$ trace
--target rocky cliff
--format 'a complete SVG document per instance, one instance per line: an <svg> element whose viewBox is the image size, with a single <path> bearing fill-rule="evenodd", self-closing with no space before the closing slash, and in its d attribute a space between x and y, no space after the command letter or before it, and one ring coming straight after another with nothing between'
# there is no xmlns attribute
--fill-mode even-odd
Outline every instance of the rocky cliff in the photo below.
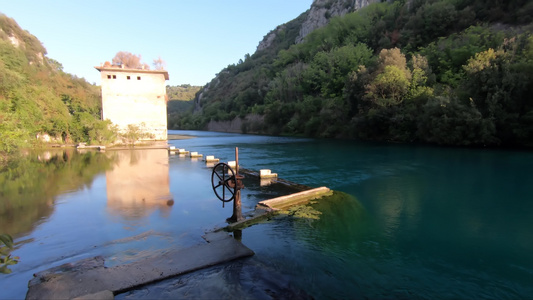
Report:
<svg viewBox="0 0 533 300"><path fill-rule="evenodd" d="M317 29L326 25L331 18L353 12L374 2L378 2L381 0L314 0L309 10L303 13L304 19L300 27L299 33L294 42L298 43L302 42L306 35ZM264 37L257 47L257 51L266 50L272 43L278 34L284 30L286 25L284 24L279 26Z"/></svg>
<svg viewBox="0 0 533 300"><path fill-rule="evenodd" d="M299 36L297 37L295 42L299 43L303 41L304 37L314 30L324 26L328 23L331 18L338 16L342 16L348 13L356 11L374 2L378 2L380 0L334 0L336 1L328 0L314 0L307 17L301 27Z"/></svg>
<svg viewBox="0 0 533 300"><path fill-rule="evenodd" d="M23 51L30 65L36 62L42 64L45 56L47 53L44 47L38 39L27 31L21 29L14 19L10 18L5 15L0 13L0 40L6 41L18 49Z"/></svg>

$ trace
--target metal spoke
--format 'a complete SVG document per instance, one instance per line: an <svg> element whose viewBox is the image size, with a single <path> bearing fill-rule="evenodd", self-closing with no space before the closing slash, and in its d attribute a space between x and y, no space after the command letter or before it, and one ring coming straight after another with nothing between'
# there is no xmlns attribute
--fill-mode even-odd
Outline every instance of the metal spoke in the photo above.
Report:
<svg viewBox="0 0 533 300"><path fill-rule="evenodd" d="M234 193L231 188L228 187L228 191L233 195L234 195Z"/></svg>
<svg viewBox="0 0 533 300"><path fill-rule="evenodd" d="M223 181L223 177L222 179L219 174L216 172L213 173L218 177L218 179Z"/></svg>

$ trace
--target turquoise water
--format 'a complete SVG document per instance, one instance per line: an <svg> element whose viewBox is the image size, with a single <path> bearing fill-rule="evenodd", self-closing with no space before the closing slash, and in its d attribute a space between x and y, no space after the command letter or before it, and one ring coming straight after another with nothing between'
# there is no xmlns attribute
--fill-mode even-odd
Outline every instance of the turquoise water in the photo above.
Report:
<svg viewBox="0 0 533 300"><path fill-rule="evenodd" d="M209 145L202 145L202 139L182 141L179 145L231 156L233 146L238 146L242 164L249 169L270 168L283 178L315 187L324 185L355 197L350 199L325 201L315 206L323 213L320 220L313 221L287 218L251 227L243 231L243 242L257 254L245 267L258 266L277 272L264 277L282 277L290 283L270 285L268 279L256 280L264 285L264 290L277 289L281 295L321 298L351 298L488 299L533 298L533 175L533 153L529 152L382 144L347 141L281 138L203 133L209 137ZM258 296L253 286L228 282L228 296L237 289L248 295ZM229 268L210 271L215 278L225 278L234 271ZM239 280L251 281L257 271L243 270ZM146 295L174 295L163 283L160 292Z"/></svg>
<svg viewBox="0 0 533 300"><path fill-rule="evenodd" d="M282 298L348 299L357 298L387 299L525 299L533 296L533 209L533 152L451 148L228 134L205 132L171 131L170 133L195 135L193 139L168 141L171 145L207 155L214 155L223 161L234 160L234 148L239 146L240 166L250 170L270 169L284 179L314 187L325 186L344 193L321 201L312 206L322 213L319 220L282 217L242 230L242 242L257 254L251 258L200 271L122 294L116 298L250 298L259 299ZM34 205L16 210L16 201L7 201L7 192L2 191L2 218L12 220L1 224L15 235L18 245L14 254L21 256L21 262L13 267L11 275L0 275L0 298L23 298L32 273L64 263L102 254L111 265L137 260L169 249L201 243L201 233L220 225L231 213L230 205L223 206L211 195L210 170L203 162L172 156L156 155L152 152L136 152L117 156L108 151L104 156L95 154L73 155L65 171L59 163L46 172L36 167L42 174L59 174L37 187L46 193L30 193L25 198L36 198ZM262 186L247 177L243 194L243 210L251 210L258 201L286 192L274 186ZM81 172L84 179L72 183L72 174ZM84 167L73 167L75 161Z"/></svg>

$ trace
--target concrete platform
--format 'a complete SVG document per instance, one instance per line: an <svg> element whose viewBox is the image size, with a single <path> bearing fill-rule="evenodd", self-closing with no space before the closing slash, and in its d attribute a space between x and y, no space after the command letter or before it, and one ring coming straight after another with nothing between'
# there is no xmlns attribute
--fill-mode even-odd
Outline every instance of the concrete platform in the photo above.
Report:
<svg viewBox="0 0 533 300"><path fill-rule="evenodd" d="M203 154L199 154L198 152L191 152L190 155L191 158L199 158L203 157Z"/></svg>
<svg viewBox="0 0 533 300"><path fill-rule="evenodd" d="M259 223L280 211L285 210L293 206L298 205L306 204L315 199L318 199L325 196L329 196L333 194L333 191L326 187L321 187L304 191L259 202L256 206L254 211L246 213L243 220L229 224L220 230L230 231L241 230L252 225Z"/></svg>
<svg viewBox="0 0 533 300"><path fill-rule="evenodd" d="M257 204L257 208L266 208L276 210L283 210L295 205L299 205L307 203L311 200L323 197L324 196L330 195L334 192L325 186L317 188L279 197L273 199L262 201Z"/></svg>
<svg viewBox="0 0 533 300"><path fill-rule="evenodd" d="M71 299L76 298L87 299L97 296L108 300L111 294L115 295L135 288L139 286L162 280L168 278L237 259L252 256L254 252L226 233L213 233L204 237L208 243L184 249L169 252L157 257L149 258L133 263L108 268L104 266L104 259L100 257L91 258L72 264L67 264L35 274L33 279L28 283L29 289L25 299Z"/></svg>
<svg viewBox="0 0 533 300"><path fill-rule="evenodd" d="M269 169L261 169L260 172L260 177L261 179L272 178L277 178L278 176L278 174L276 173L271 173L271 170Z"/></svg>
<svg viewBox="0 0 533 300"><path fill-rule="evenodd" d="M221 160L220 159L213 157L215 156L209 155L205 158L206 163L217 163Z"/></svg>

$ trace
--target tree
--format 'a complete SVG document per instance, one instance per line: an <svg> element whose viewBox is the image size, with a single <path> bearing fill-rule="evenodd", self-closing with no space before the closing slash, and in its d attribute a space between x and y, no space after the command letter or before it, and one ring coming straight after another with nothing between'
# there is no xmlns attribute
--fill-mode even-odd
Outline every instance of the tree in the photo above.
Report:
<svg viewBox="0 0 533 300"><path fill-rule="evenodd" d="M434 81L434 75L431 74L431 68L429 67L427 59L425 57L418 54L412 56L411 62L412 66L411 82L409 88L408 97L412 100L431 96L433 93L433 89L428 85L428 81Z"/></svg>
<svg viewBox="0 0 533 300"><path fill-rule="evenodd" d="M383 72L374 79L371 84L367 85L367 97L373 101L377 105L382 107L391 106L399 104L403 101L404 97L408 91L409 85L409 81L406 77L406 75L399 67L392 65L388 65Z"/></svg>
<svg viewBox="0 0 533 300"><path fill-rule="evenodd" d="M496 129L492 120L484 118L472 103L465 105L453 99L448 99L441 96L431 100L424 106L422 114L419 117L417 133L422 141L446 145L496 145L501 142L495 137Z"/></svg>
<svg viewBox="0 0 533 300"><path fill-rule="evenodd" d="M158 59L154 59L153 61L153 65L155 70L164 70L166 67L166 63L159 55Z"/></svg>
<svg viewBox="0 0 533 300"><path fill-rule="evenodd" d="M311 62L310 67L303 71L305 83L309 91L321 93L323 97L327 98L341 96L349 75L352 71L357 70L360 65L364 65L368 63L372 56L372 50L363 44L360 43L354 46L350 45L336 48L328 52L318 52Z"/></svg>
<svg viewBox="0 0 533 300"><path fill-rule="evenodd" d="M63 71L63 65L61 63L54 59L50 58L47 59L49 65L50 65L52 69L59 71Z"/></svg>
<svg viewBox="0 0 533 300"><path fill-rule="evenodd" d="M133 124L128 124L127 127L120 135L122 139L127 145L134 146L136 142L137 142L143 139L152 139L154 138L153 134L151 134L147 132L145 123L144 122L139 125Z"/></svg>
<svg viewBox="0 0 533 300"><path fill-rule="evenodd" d="M410 73L407 67L407 61L405 56L399 48L393 48L391 49L384 49L380 51L378 59L378 66L377 73L382 73L387 66L394 66L404 73L409 80L410 78Z"/></svg>
<svg viewBox="0 0 533 300"><path fill-rule="evenodd" d="M141 55L136 55L129 52L123 51L119 51L112 60L113 65L122 65L126 68L135 69L149 69L149 67L146 63L142 62L141 61Z"/></svg>
<svg viewBox="0 0 533 300"><path fill-rule="evenodd" d="M366 98L371 100L377 105L381 107L391 106L400 104L404 99L409 89L411 77L411 73L407 67L405 55L403 55L397 47L389 50L383 49L379 54L377 71L374 74L375 78L365 87L367 92Z"/></svg>

